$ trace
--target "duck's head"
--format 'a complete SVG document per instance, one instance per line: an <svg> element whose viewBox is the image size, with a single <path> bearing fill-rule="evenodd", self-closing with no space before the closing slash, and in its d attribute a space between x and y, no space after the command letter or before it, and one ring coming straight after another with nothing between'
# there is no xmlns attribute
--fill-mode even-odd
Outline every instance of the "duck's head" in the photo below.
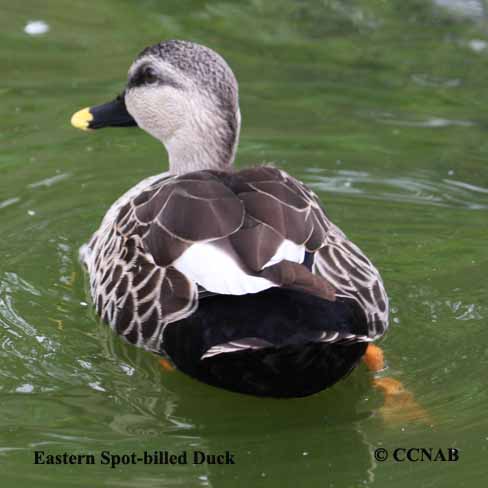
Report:
<svg viewBox="0 0 488 488"><path fill-rule="evenodd" d="M191 42L171 40L148 47L139 54L129 69L127 85L123 93L111 102L81 110L73 115L71 122L75 127L86 130L106 127L139 126L164 144L168 152L171 172L177 174L203 169L223 169L232 164L238 140L240 127L240 115L238 101L238 87L234 74L223 58L209 48Z"/></svg>

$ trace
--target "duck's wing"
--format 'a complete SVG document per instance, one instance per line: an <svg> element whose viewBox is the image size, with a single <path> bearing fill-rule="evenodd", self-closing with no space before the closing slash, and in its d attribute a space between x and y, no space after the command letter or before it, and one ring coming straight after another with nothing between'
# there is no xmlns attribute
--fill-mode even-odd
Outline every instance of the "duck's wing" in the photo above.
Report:
<svg viewBox="0 0 488 488"><path fill-rule="evenodd" d="M326 278L336 290L337 296L353 299L359 304L365 315L368 323L368 336L370 340L375 340L384 335L388 327L388 317L389 313L388 298L380 274L371 262L354 243L348 240L337 227L329 233L327 243L315 254L313 272Z"/></svg>
<svg viewBox="0 0 488 488"><path fill-rule="evenodd" d="M99 231L91 245L91 256L88 262L92 293L99 315L129 341L149 349L158 349L163 328L170 322L175 322L192 314L205 294L240 295L259 292L275 286L296 289L333 302L338 295L355 299L363 309L374 298L376 286L383 290L379 275L371 264L326 217L316 196L305 186L285 173L272 167L258 167L234 173L211 171L201 171L176 177L167 177L153 183L126 201L111 222L105 222L104 232ZM324 341L351 340L350 335L324 337ZM369 340L377 335L378 326L374 325L374 333L356 340ZM366 284L365 274L372 277Z"/></svg>
<svg viewBox="0 0 488 488"><path fill-rule="evenodd" d="M296 261L309 267L316 277L322 278L322 283L327 283L332 292L327 299L334 299L334 296L351 299L357 302L364 313L368 324L368 335L352 338L358 340L375 340L384 334L388 326L388 298L381 277L373 264L355 244L348 240L344 233L327 218L318 198L312 190L286 173L277 169L268 167L260 167L242 171L237 174L254 190L249 193L244 190L236 193L244 203L247 215L266 227L267 235L261 239L262 243L256 238L251 246L241 236L243 229L232 236L236 247L241 246L240 255L246 257L251 267L262 269L263 263L272 254L271 262L279 262L280 258L289 259L276 250L277 246L298 246L304 258ZM263 260L254 264L252 258L263 254L262 250L269 248L273 235L279 236ZM352 339L340 335L333 338L333 342ZM313 294L314 286L307 285L303 290ZM281 260L280 271L284 271L288 263ZM300 271L304 271L304 266L299 266ZM262 270L261 275L266 275L266 270ZM293 285L298 288L296 280Z"/></svg>
<svg viewBox="0 0 488 488"><path fill-rule="evenodd" d="M163 327L169 322L179 320L189 315L196 309L198 302L198 286L177 270L168 266L158 266L148 247L147 238L152 226L139 220L136 212L175 177L164 174L143 181L123 195L110 209L104 218L100 227L89 243L80 249L80 257L88 272L90 279L90 290L97 314L119 334L132 343L150 350L158 351ZM173 242L168 252L177 252L181 243Z"/></svg>

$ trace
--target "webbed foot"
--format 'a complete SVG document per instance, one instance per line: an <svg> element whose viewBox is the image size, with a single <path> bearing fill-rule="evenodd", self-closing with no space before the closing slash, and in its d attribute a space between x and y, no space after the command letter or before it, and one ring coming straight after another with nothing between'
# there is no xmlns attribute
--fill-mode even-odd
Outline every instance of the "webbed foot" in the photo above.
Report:
<svg viewBox="0 0 488 488"><path fill-rule="evenodd" d="M428 413L415 399L413 394L408 390L404 386L401 382L390 377L373 378L373 386L381 390L384 395L384 404L380 409L380 413L386 423L398 423L406 421L419 420L426 422L432 422ZM381 348L373 344L369 344L363 359L368 369L376 373L385 369L384 353Z"/></svg>

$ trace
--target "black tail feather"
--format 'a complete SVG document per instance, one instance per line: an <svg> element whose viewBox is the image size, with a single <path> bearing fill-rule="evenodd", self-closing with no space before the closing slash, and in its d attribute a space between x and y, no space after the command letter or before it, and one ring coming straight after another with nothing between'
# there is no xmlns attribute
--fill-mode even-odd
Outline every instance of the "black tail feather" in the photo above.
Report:
<svg viewBox="0 0 488 488"><path fill-rule="evenodd" d="M324 332L336 332L367 336L367 325L363 313L354 301L338 298L334 301L329 301L297 291L278 288L273 288L257 294L240 296L216 295L201 300L197 311L187 319L171 324L166 328L164 339L165 351L182 371L207 383L234 391L256 395L284 397L309 395L328 387L350 372L365 351L367 343L341 344L319 343L316 339ZM255 338L265 345L269 343L270 347L249 348L216 355L203 359L204 353L213 347L244 338Z"/></svg>

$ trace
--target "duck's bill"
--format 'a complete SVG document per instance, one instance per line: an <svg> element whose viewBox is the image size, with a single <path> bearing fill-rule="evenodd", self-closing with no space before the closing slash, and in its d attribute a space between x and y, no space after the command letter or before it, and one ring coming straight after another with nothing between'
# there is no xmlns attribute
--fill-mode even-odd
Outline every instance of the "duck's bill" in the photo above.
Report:
<svg viewBox="0 0 488 488"><path fill-rule="evenodd" d="M75 113L71 119L71 124L75 127L82 130L97 129L107 127L122 127L137 126L136 122L128 112L125 105L123 94L112 101L105 104L85 108Z"/></svg>

